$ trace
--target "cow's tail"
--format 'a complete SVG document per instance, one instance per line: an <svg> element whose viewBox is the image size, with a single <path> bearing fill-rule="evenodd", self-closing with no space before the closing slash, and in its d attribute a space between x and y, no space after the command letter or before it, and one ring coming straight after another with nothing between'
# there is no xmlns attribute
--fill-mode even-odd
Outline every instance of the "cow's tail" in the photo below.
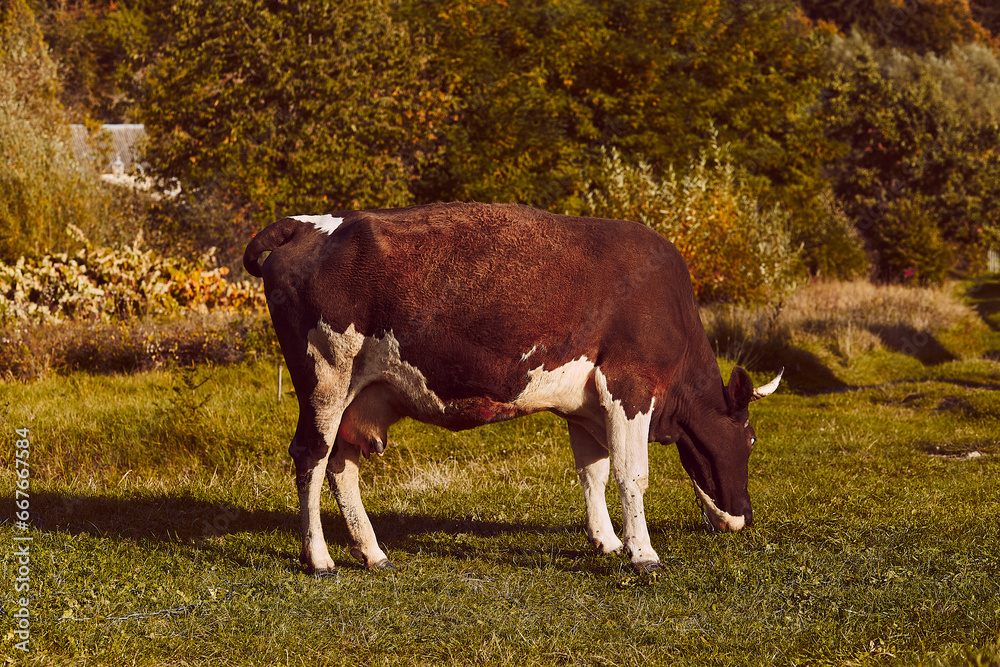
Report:
<svg viewBox="0 0 1000 667"><path fill-rule="evenodd" d="M276 249L290 240L294 234L301 226L301 222L292 218L285 218L270 225L253 237L247 247L243 257L243 265L247 272L256 277L262 277L262 271L258 260L261 254Z"/></svg>

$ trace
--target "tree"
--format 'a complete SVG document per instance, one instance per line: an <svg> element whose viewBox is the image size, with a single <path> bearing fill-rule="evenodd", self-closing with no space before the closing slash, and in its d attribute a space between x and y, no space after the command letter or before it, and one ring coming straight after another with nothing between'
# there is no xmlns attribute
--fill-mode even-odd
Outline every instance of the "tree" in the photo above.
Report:
<svg viewBox="0 0 1000 667"><path fill-rule="evenodd" d="M976 21L991 33L994 38L1000 37L1000 6L997 5L994 0L970 0L970 7L972 14Z"/></svg>
<svg viewBox="0 0 1000 667"><path fill-rule="evenodd" d="M954 46L989 39L989 33L977 20L977 16L989 17L989 12L974 9L967 0L802 0L802 6L809 16L817 20L829 21L848 34L853 30L858 30L867 36L875 46L904 48L922 53L931 52L945 54Z"/></svg>
<svg viewBox="0 0 1000 667"><path fill-rule="evenodd" d="M982 254L983 246L998 226L995 202L1000 194L1000 64L987 48L974 44L956 49L949 58L907 55L896 51L876 51L860 36L836 43L833 57L839 72L826 104L831 136L846 143L850 149L843 159L829 164L838 200L866 238L881 280L934 282L941 280L953 254L964 264L974 264Z"/></svg>
<svg viewBox="0 0 1000 667"><path fill-rule="evenodd" d="M123 3L112 0L36 0L38 20L51 53L59 68L62 88L59 98L72 122L81 123L89 117L104 122L134 122L132 116L137 79L141 72L141 62L147 46L148 24L154 20L142 11L141 0Z"/></svg>
<svg viewBox="0 0 1000 667"><path fill-rule="evenodd" d="M829 29L815 29L793 3L725 0L606 0L563 2L536 0L509 4L498 0L408 0L406 13L413 26L437 36L433 65L447 83L457 105L444 130L445 150L420 183L418 199L456 199L515 200L563 212L581 212L588 184L596 178L601 146L614 146L630 157L644 159L660 175L672 165L685 165L709 146L714 133L730 147L741 178L748 178L767 206L780 203L792 214L794 236L801 242L820 228L833 229L819 200L827 186L821 168L836 152L813 111L826 80L823 74Z"/></svg>
<svg viewBox="0 0 1000 667"><path fill-rule="evenodd" d="M410 186L428 157L436 151L438 127L448 100L426 77L427 46L394 17L391 0L326 1L293 6L276 0L236 0L222 7L207 0L180 0L165 15L157 57L151 65L139 103L150 137L147 158L159 176L178 179L195 207L215 200L210 217L222 218L229 231L203 219L195 224L212 228L217 236L231 236L234 222L241 245L249 228L261 226L285 215L362 207L400 206L411 203Z"/></svg>
<svg viewBox="0 0 1000 667"><path fill-rule="evenodd" d="M71 149L69 131L58 97L60 90L56 67L49 54L31 9L24 0L0 0L0 261L11 261L24 254L39 254L48 250L64 250L72 244L66 230L67 224L75 224L89 233L107 224L110 201L100 189L96 177L77 161Z"/></svg>
<svg viewBox="0 0 1000 667"><path fill-rule="evenodd" d="M593 2L538 0L510 3L500 0L411 0L403 5L414 29L436 37L432 66L455 103L444 129L444 150L417 189L419 200L455 199L489 201L516 201L546 208L565 209L572 196L579 196L588 178L587 169L594 159L599 134L593 123L594 100L602 91L588 90L582 80L607 48L608 31L600 8Z"/></svg>

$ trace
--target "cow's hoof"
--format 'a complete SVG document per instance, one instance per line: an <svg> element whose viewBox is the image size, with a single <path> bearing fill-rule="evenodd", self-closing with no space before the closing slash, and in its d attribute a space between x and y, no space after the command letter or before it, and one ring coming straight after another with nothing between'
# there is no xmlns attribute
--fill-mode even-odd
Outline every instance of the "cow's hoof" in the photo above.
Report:
<svg viewBox="0 0 1000 667"><path fill-rule="evenodd" d="M632 562L631 564L634 570L638 574L649 574L662 572L664 569L663 565L658 561L642 561L638 562Z"/></svg>
<svg viewBox="0 0 1000 667"><path fill-rule="evenodd" d="M399 569L389 559L385 559L369 566L369 569L383 571L387 571Z"/></svg>
<svg viewBox="0 0 1000 667"><path fill-rule="evenodd" d="M320 578L336 577L339 573L338 569L334 567L328 567L330 568L315 569L311 569L308 573L315 577Z"/></svg>
<svg viewBox="0 0 1000 667"><path fill-rule="evenodd" d="M608 540L607 542L598 540L591 540L597 555L619 554L623 552L624 546L620 540L615 539L613 540Z"/></svg>

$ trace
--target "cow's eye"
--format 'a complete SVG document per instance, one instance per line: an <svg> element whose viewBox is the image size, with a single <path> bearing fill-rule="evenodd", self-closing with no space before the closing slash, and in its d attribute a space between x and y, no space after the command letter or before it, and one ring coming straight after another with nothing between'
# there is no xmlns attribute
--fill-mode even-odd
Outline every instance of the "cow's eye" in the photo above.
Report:
<svg viewBox="0 0 1000 667"><path fill-rule="evenodd" d="M756 439L755 437L751 437L750 442L750 447L752 448L754 446Z"/></svg>

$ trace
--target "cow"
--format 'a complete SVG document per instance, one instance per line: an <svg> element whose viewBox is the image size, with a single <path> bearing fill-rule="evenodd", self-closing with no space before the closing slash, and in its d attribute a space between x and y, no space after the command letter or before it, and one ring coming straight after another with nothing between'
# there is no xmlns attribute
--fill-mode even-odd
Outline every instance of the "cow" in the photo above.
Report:
<svg viewBox="0 0 1000 667"><path fill-rule="evenodd" d="M358 480L360 458L385 451L388 427L404 417L456 431L547 410L565 419L584 498L587 537L599 553L625 552L637 572L659 569L659 558L650 541L642 497L648 486L648 442L675 443L711 529L736 532L752 521L747 465L756 437L749 422L748 403L775 391L782 375L756 390L745 370L736 366L726 387L700 319L688 269L674 245L646 226L634 222L563 216L513 204L449 203L388 210L350 211L287 217L266 227L251 239L242 260L248 273L262 278L271 319L297 395L300 416L289 449L295 465L302 534L301 561L309 573L336 573L324 536L319 513L324 470L347 525L351 555L373 569L394 567L379 545L361 499ZM617 536L604 499L612 462L623 511L622 540Z"/></svg>

